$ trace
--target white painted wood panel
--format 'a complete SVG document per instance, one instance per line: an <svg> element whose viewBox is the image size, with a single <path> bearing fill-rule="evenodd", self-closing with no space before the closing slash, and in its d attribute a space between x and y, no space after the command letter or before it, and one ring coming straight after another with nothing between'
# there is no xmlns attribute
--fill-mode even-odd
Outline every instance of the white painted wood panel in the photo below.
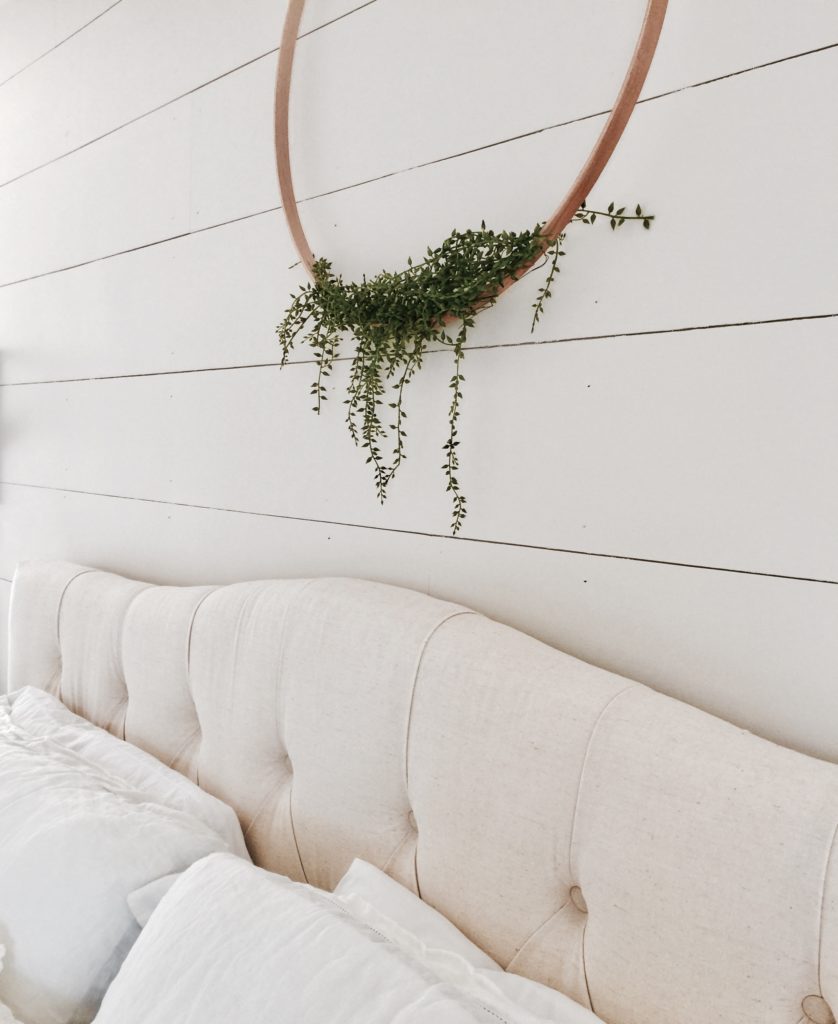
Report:
<svg viewBox="0 0 838 1024"><path fill-rule="evenodd" d="M0 6L0 84L6 83L11 76L19 74L22 70L61 43L111 6L115 0L8 0Z"/></svg>
<svg viewBox="0 0 838 1024"><path fill-rule="evenodd" d="M11 576L15 558L68 558L163 583L229 582L249 578L338 575L359 576L410 587L468 605L580 657L631 676L772 738L816 755L838 760L835 726L838 703L834 677L838 651L838 587L475 543L139 502L4 486L2 508L9 540L0 571Z"/></svg>
<svg viewBox="0 0 838 1024"><path fill-rule="evenodd" d="M281 213L277 213L181 238L161 246L154 246L0 290L0 337L2 341L1 383L120 374L143 373L278 360L280 353L273 330L284 312L292 277L286 271L291 258Z"/></svg>
<svg viewBox="0 0 838 1024"><path fill-rule="evenodd" d="M835 252L816 233L830 237L835 213L831 205L817 218L797 218L797 194L790 180L804 160L810 170L810 193L828 195L831 99L838 87L838 49L646 104L639 109L598 193L605 199L614 190L632 200L636 195L681 229L687 221L695 224L695 248L711 245L706 233L730 231L730 218L742 219L753 238L751 258L767 251L766 238L775 222L761 213L767 208L791 230L808 233L802 241L815 258ZM271 76L266 65L253 65L185 100L0 192L0 218L10 205L21 214L5 228L12 247L35 218L34 210L51 201L58 179L72 181L81 172L91 194L121 190L123 216L130 216L147 189L145 179L155 161L168 163L188 141L171 139L172 118L182 131L192 105L192 228L199 228L278 205L271 138ZM329 206L304 211L316 249L341 257L347 249L375 270L396 251L399 256L445 235L453 223L487 220L511 226L529 224L547 215L601 126L596 119L470 156L361 190L363 234L351 234L354 225L338 219L339 236ZM27 273L43 273L90 257L54 249L54 236L73 236L72 203L63 195L36 238L40 257L35 263L21 262ZM147 157L116 179L109 169L143 136ZM320 160L331 177L317 184L332 187L352 183L332 161ZM123 230L123 243L97 249L97 257L136 245L133 236ZM520 181L522 167L528 169L526 190L503 188L501 182ZM772 168L772 175L753 176L753 164ZM301 196L314 192L304 174L299 183ZM758 274L784 263L766 258ZM119 211L114 211L113 235L120 235ZM0 264L0 282L15 280ZM768 295L777 293L776 280L766 281ZM715 245L713 265L718 265L721 246ZM807 130L812 123L824 125L821 133ZM719 273L727 280L730 269L724 265ZM387 234L382 224L398 225ZM78 249L88 249L77 235Z"/></svg>
<svg viewBox="0 0 838 1024"><path fill-rule="evenodd" d="M452 4L439 0L379 0L364 7L357 23L347 19L301 44L294 94L299 116L295 151L312 177L311 190L322 192L317 173L339 163L348 182L444 156L610 107L640 23L643 1L556 4L554 0L531 0L512 9L501 0ZM258 0L243 11L229 0L181 0L175 5L159 0L131 0L0 95L0 133L9 140L0 156L0 183L28 171L274 49L285 7L281 0ZM675 89L815 48L827 37L838 41L838 8L821 0L807 0L796 7L793 20L783 5L747 0L734 8L720 0L697 6L685 0L673 0L645 96ZM303 28L304 33L361 5L353 0L308 0ZM509 103L510 82L531 82L524 102ZM274 58L262 60L267 77L273 77ZM16 130L38 118L38 132ZM428 74L427 54L433 53L434 74ZM74 72L80 63L87 69L83 77Z"/></svg>
<svg viewBox="0 0 838 1024"><path fill-rule="evenodd" d="M659 214L653 231L571 228L564 271L536 335L529 335L529 308L539 282L535 273L479 319L472 341L481 344L625 333L836 312L838 201L831 180L835 145L831 96L838 87L838 49L656 101L640 108L597 194L639 198ZM49 278L0 289L0 327L6 352L3 381L10 382L272 361L277 355L273 332L289 293L301 280L280 214L274 213ZM550 166L561 178L597 127L588 122L304 204L303 214L317 250L329 252L349 275L395 263L445 235L453 224L477 223L483 216L507 226L532 221L552 202ZM102 163L92 147L42 173L55 175L54 190L43 192L39 174L0 191L0 212L15 188L23 191L7 219L6 275L73 262L146 241L151 234L184 229L176 201L183 177L177 105L101 143L114 152ZM221 216L271 202L274 168L264 170L264 194L246 188L248 169L235 169L240 109L234 104L206 115L216 141L212 148L195 139L192 191L193 219L202 222L208 203ZM818 214L800 216L799 178L805 166L807 194L817 197ZM167 162L148 167L141 182L136 156L167 152ZM534 168L525 193L504 188L524 166ZM224 124L229 144L221 145Z"/></svg>
<svg viewBox="0 0 838 1024"><path fill-rule="evenodd" d="M182 238L162 246L155 246L0 290L0 334L2 345L1 383L154 372L278 360L280 354L273 329L282 316L291 286L290 275L283 276L291 257L280 212Z"/></svg>
<svg viewBox="0 0 838 1024"><path fill-rule="evenodd" d="M471 505L465 533L473 537L838 581L838 491L830 484L838 443L834 393L838 370L837 322L830 320L475 351L465 359L466 390L460 434L463 484ZM346 433L339 395L315 418L308 389L315 368L306 365L4 389L4 480L443 534L450 516L440 468L451 366L448 352L430 356L408 399L409 456L383 509L376 502L368 469ZM332 379L338 388L345 384L345 362Z"/></svg>
<svg viewBox="0 0 838 1024"><path fill-rule="evenodd" d="M5 140L0 155L0 184L8 181L97 138L203 84L278 47L285 7L281 0L248 0L246 7L227 0L130 0L115 6L108 16L91 24L52 55L6 85L0 92L0 136ZM310 31L360 5L363 0L319 0L308 5L302 31ZM40 28L44 14L36 14L33 21ZM8 36L15 41L19 33L11 31Z"/></svg>
<svg viewBox="0 0 838 1024"><path fill-rule="evenodd" d="M184 109L172 107L160 112L154 121L144 120L103 141L98 149L88 148L0 190L0 228L4 241L0 254L0 284L76 264L189 230L189 141Z"/></svg>

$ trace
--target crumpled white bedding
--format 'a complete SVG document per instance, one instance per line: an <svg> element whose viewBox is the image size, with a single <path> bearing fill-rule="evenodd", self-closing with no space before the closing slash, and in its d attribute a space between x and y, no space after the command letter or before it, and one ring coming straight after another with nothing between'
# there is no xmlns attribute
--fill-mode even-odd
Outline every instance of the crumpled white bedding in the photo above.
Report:
<svg viewBox="0 0 838 1024"><path fill-rule="evenodd" d="M126 901L130 893L157 878L182 870L214 850L245 850L234 812L143 752L75 717L49 693L25 688L0 699L0 939L9 953L0 980L0 998L12 1012L32 1024L84 1024L93 1019L106 989L140 930Z"/></svg>
<svg viewBox="0 0 838 1024"><path fill-rule="evenodd" d="M0 1024L24 1024L13 1015L11 1010L0 1000ZM6 950L4 946L0 944L0 972L2 972L4 958Z"/></svg>

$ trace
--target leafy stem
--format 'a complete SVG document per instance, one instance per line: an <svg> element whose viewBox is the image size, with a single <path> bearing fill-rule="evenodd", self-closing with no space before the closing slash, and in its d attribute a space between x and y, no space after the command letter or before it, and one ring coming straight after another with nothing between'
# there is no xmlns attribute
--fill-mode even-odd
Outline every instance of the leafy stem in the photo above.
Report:
<svg viewBox="0 0 838 1024"><path fill-rule="evenodd" d="M579 210L574 214L573 221L588 224L594 224L598 215L609 220L612 230L623 225L627 221L641 221L644 228L649 229L654 216L643 212L641 206L637 204L634 215L625 213L625 207L616 208L614 202L610 203L606 211L588 209L584 201Z"/></svg>
<svg viewBox="0 0 838 1024"><path fill-rule="evenodd" d="M478 230L454 231L438 247L427 249L425 257L396 272L385 271L359 282L345 282L324 258L313 263L313 281L305 284L294 294L277 332L284 367L300 337L314 352L318 375L310 388L318 414L327 396L326 381L333 369L342 336L349 331L356 340L344 399L347 427L354 443L366 452L379 500L385 502L388 487L406 456L405 393L432 344L451 349L454 359L443 470L452 505L452 534L458 533L466 516L467 503L459 481L459 425L463 396L462 367L467 340L477 312L493 305L505 281L529 265L528 273L546 266L546 276L533 305L532 329L542 317L560 267L565 235L547 240L541 233L543 225L519 232L493 231L483 223ZM590 209L583 203L570 223L594 224L599 217L614 229L633 219L648 228L654 218L638 205L633 214L611 202L605 211ZM445 320L461 321L456 333L450 333ZM383 450L385 441L391 450L388 456ZM387 409L387 423L381 420Z"/></svg>
<svg viewBox="0 0 838 1024"><path fill-rule="evenodd" d="M535 331L535 326L541 318L546 300L552 296L551 286L555 277L559 271L558 261L560 256L566 255L560 248L565 237L562 233L544 253L549 260L549 269L544 284L539 290L536 301L533 305L534 311L531 326L531 333Z"/></svg>

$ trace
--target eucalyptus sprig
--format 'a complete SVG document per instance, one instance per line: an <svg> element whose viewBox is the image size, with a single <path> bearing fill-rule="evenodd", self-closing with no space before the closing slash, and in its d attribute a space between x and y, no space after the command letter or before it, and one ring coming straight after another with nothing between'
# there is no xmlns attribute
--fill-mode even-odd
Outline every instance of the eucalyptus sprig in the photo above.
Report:
<svg viewBox="0 0 838 1024"><path fill-rule="evenodd" d="M559 270L565 233L550 241L541 234L542 224L520 232L494 232L483 223L479 230L454 231L436 248L428 248L424 258L397 272L385 271L359 282L345 282L326 259L315 260L312 280L291 296L291 303L277 331L284 367L300 335L314 352L318 375L310 388L317 414L327 396L326 380L332 372L343 334L349 331L355 340L345 400L347 426L355 444L366 451L379 501L385 502L389 485L406 455L404 393L433 344L451 348L455 368L449 382L451 396L442 470L452 501L452 533L457 534L466 515L466 499L459 484L458 427L465 379L462 370L467 338L478 311L493 305L505 280L529 271L521 268L548 266L547 275L533 305L532 330L540 319ZM653 217L637 206L633 216L611 202L605 211L587 209L584 202L571 221L592 226L600 216L614 229L633 219L649 229Z"/></svg>

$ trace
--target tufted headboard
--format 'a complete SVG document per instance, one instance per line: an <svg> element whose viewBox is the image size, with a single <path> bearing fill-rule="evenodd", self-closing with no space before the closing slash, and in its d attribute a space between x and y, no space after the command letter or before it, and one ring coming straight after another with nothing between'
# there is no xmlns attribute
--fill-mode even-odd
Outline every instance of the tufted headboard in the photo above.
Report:
<svg viewBox="0 0 838 1024"><path fill-rule="evenodd" d="M591 666L461 607L395 587L348 579L285 580L210 587L159 587L64 563L26 563L16 572L11 605L10 685L47 687L77 712L151 752L237 808L256 863L326 888L332 887L356 855L375 862L442 911L503 965L565 991L613 1024L831 1024L838 1001L838 767L782 748L624 678Z"/></svg>

